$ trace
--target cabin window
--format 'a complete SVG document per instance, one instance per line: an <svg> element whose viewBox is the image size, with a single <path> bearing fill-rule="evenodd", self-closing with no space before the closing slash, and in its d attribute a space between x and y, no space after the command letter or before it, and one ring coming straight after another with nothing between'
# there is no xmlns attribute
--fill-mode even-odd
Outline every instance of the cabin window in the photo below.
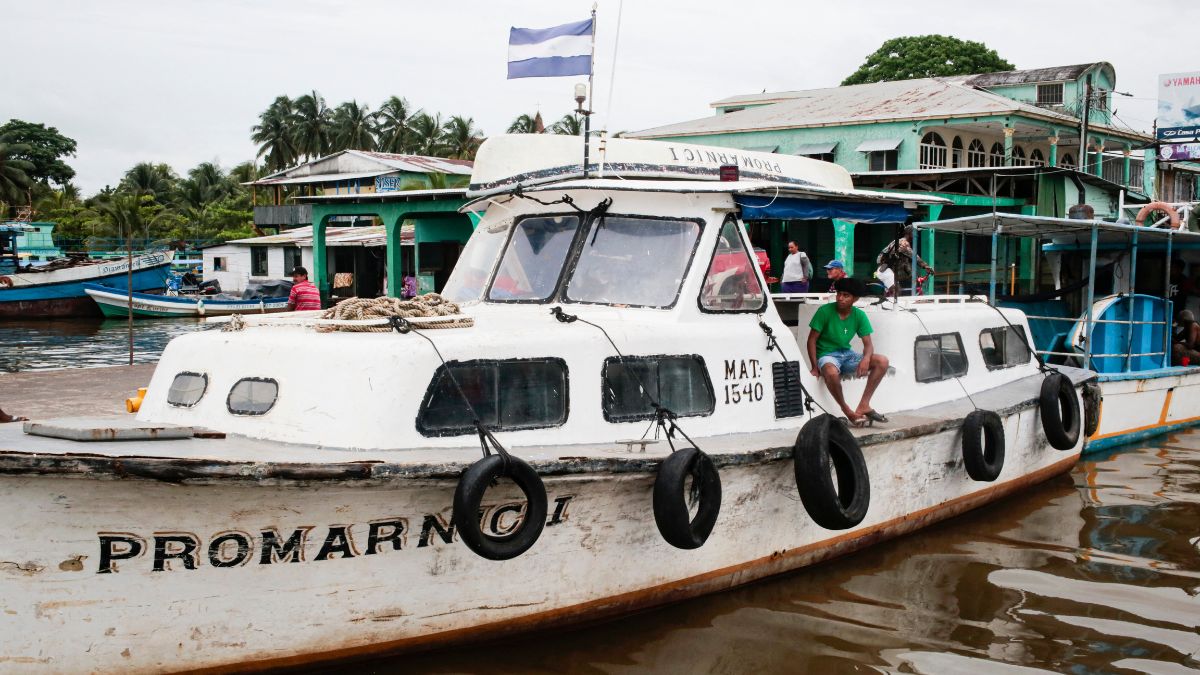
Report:
<svg viewBox="0 0 1200 675"><path fill-rule="evenodd" d="M268 378L243 378L233 386L227 398L227 408L230 413L237 415L263 415L272 409L276 401L278 393L278 384L276 380Z"/></svg>
<svg viewBox="0 0 1200 675"><path fill-rule="evenodd" d="M1030 361L1031 355L1027 342L1027 337L1023 327L1019 326L1005 326L986 329L980 332L979 341L984 361L988 369L992 370L1022 365Z"/></svg>
<svg viewBox="0 0 1200 675"><path fill-rule="evenodd" d="M191 407L198 403L206 391L208 379L206 374L185 371L176 375L168 391L167 400L170 405L178 407Z"/></svg>
<svg viewBox="0 0 1200 675"><path fill-rule="evenodd" d="M967 362L959 333L946 333L948 334L924 335L918 337L915 343L915 374L917 382L934 382L960 376L967 372Z"/></svg>
<svg viewBox="0 0 1200 675"><path fill-rule="evenodd" d="M651 400L656 400L663 406L680 416L708 415L714 411L715 400L712 385L703 359L698 356L656 356L644 357L607 358L603 371L603 411L605 419L611 422L621 422L654 419L655 412Z"/></svg>
<svg viewBox="0 0 1200 675"><path fill-rule="evenodd" d="M251 248L251 276L264 277L268 275L268 261L267 263L268 247L255 246Z"/></svg>
<svg viewBox="0 0 1200 675"><path fill-rule="evenodd" d="M584 239L579 259L565 293L566 300L574 302L613 304L652 307L669 307L674 305L697 244L702 225L698 221L614 216L602 216L592 221L590 230Z"/></svg>
<svg viewBox="0 0 1200 675"><path fill-rule="evenodd" d="M468 240L451 273L442 292L442 297L454 302L463 302L477 300L481 297L512 225L512 218L506 218L477 228Z"/></svg>
<svg viewBox="0 0 1200 675"><path fill-rule="evenodd" d="M554 358L503 361L482 360L450 363L440 367L434 376L421 407L416 424L421 434L428 436L476 434L471 408L490 430L505 431L560 426L566 421L568 405L568 375L565 360ZM470 403L469 408L464 401L464 395Z"/></svg>
<svg viewBox="0 0 1200 675"><path fill-rule="evenodd" d="M893 171L898 169L898 150L888 150L886 151L873 151L868 153L868 159L869 171Z"/></svg>
<svg viewBox="0 0 1200 675"><path fill-rule="evenodd" d="M1039 105L1062 105L1064 100L1064 86L1062 82L1056 83L1038 84L1036 88L1036 103Z"/></svg>
<svg viewBox="0 0 1200 675"><path fill-rule="evenodd" d="M526 217L515 224L488 295L489 300L510 301L545 301L553 295L558 285L563 267L580 224L580 218L574 215Z"/></svg>
<svg viewBox="0 0 1200 675"><path fill-rule="evenodd" d="M222 271L227 271L228 268L227 263L227 259L224 257L213 257L213 272Z"/></svg>
<svg viewBox="0 0 1200 675"><path fill-rule="evenodd" d="M721 312L749 312L761 310L765 303L765 295L752 259L743 242L739 225L736 219L731 215L725 219L719 234L716 247L701 290L700 303L702 311Z"/></svg>

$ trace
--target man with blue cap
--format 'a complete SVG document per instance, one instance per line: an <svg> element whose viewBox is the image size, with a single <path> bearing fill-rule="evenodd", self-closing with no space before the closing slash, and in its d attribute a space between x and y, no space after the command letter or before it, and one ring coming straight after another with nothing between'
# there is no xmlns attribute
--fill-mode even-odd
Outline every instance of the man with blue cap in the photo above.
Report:
<svg viewBox="0 0 1200 675"><path fill-rule="evenodd" d="M836 281L847 277L844 265L840 260L835 259L828 262L824 267L827 277L832 282L828 292L834 292Z"/></svg>

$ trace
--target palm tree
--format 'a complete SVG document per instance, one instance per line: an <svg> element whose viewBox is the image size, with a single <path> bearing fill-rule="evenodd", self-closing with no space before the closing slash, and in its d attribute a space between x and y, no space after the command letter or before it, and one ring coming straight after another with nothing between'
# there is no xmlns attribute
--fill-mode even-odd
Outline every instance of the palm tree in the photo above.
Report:
<svg viewBox="0 0 1200 675"><path fill-rule="evenodd" d="M523 114L514 119L507 130L507 133L528 134L533 134L544 133L545 129L543 121L539 110L533 117L527 114Z"/></svg>
<svg viewBox="0 0 1200 675"><path fill-rule="evenodd" d="M360 105L354 100L340 104L333 112L332 119L332 141L331 150L335 151L344 149L373 150L376 145L373 118L367 105Z"/></svg>
<svg viewBox="0 0 1200 675"><path fill-rule="evenodd" d="M443 147L443 133L442 122L440 113L431 116L427 113L422 112L412 116L410 127L413 137L413 152L421 155L432 156L439 156Z"/></svg>
<svg viewBox="0 0 1200 675"><path fill-rule="evenodd" d="M36 166L31 162L18 157L30 150L29 145L9 142L8 136L0 135L0 202L7 202L11 204L28 204L28 191L33 182L29 177L27 172L34 170ZM0 211L0 217L5 217L8 213Z"/></svg>
<svg viewBox="0 0 1200 675"><path fill-rule="evenodd" d="M322 156L328 153L330 146L330 133L332 122L332 112L326 105L325 99L315 90L310 93L300 97L294 101L295 109L294 121L295 139L297 151L308 159Z"/></svg>
<svg viewBox="0 0 1200 675"><path fill-rule="evenodd" d="M165 201L178 179L172 169L167 164L142 162L127 171L120 184L119 190L136 196L147 195L154 197L158 201Z"/></svg>
<svg viewBox="0 0 1200 675"><path fill-rule="evenodd" d="M151 228L163 222L169 215L168 211L147 203L148 197L136 194L126 194L115 196L97 205L96 213L102 223L107 225L113 235L123 238L130 237L140 233L145 240L151 239Z"/></svg>
<svg viewBox="0 0 1200 675"><path fill-rule="evenodd" d="M254 162L247 161L237 165L232 168L227 176L227 180L231 183L234 189L241 184L253 181L258 178L260 173Z"/></svg>
<svg viewBox="0 0 1200 675"><path fill-rule="evenodd" d="M566 114L551 126L552 133L562 135L582 135L583 131L583 123L579 115L573 114Z"/></svg>
<svg viewBox="0 0 1200 675"><path fill-rule="evenodd" d="M295 113L294 104L287 96L279 96L260 116L259 123L252 127L252 141L259 144L258 157L266 156L267 167L273 171L279 171L295 164L299 155L296 146L294 124Z"/></svg>
<svg viewBox="0 0 1200 675"><path fill-rule="evenodd" d="M409 103L401 97L391 96L380 107L374 115L377 137L377 149L382 152L399 153L406 153L412 150L413 135L409 126L412 118L421 112L412 110Z"/></svg>
<svg viewBox="0 0 1200 675"><path fill-rule="evenodd" d="M460 159L473 159L483 140L482 132L475 128L473 118L458 116L452 116L444 126L444 137L445 149L449 157Z"/></svg>

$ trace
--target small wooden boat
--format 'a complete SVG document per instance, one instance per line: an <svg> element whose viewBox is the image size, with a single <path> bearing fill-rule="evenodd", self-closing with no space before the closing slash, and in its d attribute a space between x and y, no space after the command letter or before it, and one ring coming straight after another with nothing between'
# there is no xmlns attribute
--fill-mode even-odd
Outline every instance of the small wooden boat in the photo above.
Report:
<svg viewBox="0 0 1200 675"><path fill-rule="evenodd" d="M191 332L172 341L162 355L136 419L33 420L22 428L0 424L0 508L9 524L0 538L0 623L8 665L43 672L262 669L463 642L609 617L724 589L826 560L972 509L1072 469L1082 449L1080 387L1095 374L1074 368L1051 369L1015 349L995 368L979 339L1026 328L1022 312L964 298L925 304L919 299L862 308L875 328L874 347L891 358L873 406L891 420L883 427L850 429L828 413L834 401L811 372L802 343L821 299L798 298L787 309L787 323L768 293L740 217L743 197L754 197L760 217L790 219L768 209L818 199L835 218L844 211L903 220L916 196L856 191L841 167L796 157L624 139L608 140L606 177L582 177L577 137L493 136L479 150L472 181L481 218L442 293L460 308L350 320L305 313L219 318L231 330ZM840 385L853 402L865 391L866 378L848 378ZM741 180L719 181L728 164L740 165Z"/></svg>
<svg viewBox="0 0 1200 675"><path fill-rule="evenodd" d="M105 317L128 317L131 305L134 318L169 318L219 316L234 314L248 314L286 311L289 298L285 296L281 297L242 299L196 296L175 296L140 293L132 293L132 304L128 293L124 290L96 284L84 284L85 291L96 303Z"/></svg>
<svg viewBox="0 0 1200 675"><path fill-rule="evenodd" d="M103 284L111 288L127 289L131 277L133 291L138 292L164 289L174 251L148 252L135 255L132 260L133 275L129 275L130 261L126 258L110 259L62 258L39 266L24 266L0 275L0 319L16 319L91 316L101 315L98 306L85 293L84 284Z"/></svg>

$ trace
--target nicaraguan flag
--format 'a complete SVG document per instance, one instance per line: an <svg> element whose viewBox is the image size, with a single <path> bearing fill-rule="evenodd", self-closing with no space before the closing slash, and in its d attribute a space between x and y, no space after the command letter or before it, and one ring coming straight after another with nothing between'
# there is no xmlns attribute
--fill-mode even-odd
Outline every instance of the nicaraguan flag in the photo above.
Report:
<svg viewBox="0 0 1200 675"><path fill-rule="evenodd" d="M581 75L590 75L592 67L591 59L593 27L593 19L542 29L510 28L508 67L508 79Z"/></svg>

